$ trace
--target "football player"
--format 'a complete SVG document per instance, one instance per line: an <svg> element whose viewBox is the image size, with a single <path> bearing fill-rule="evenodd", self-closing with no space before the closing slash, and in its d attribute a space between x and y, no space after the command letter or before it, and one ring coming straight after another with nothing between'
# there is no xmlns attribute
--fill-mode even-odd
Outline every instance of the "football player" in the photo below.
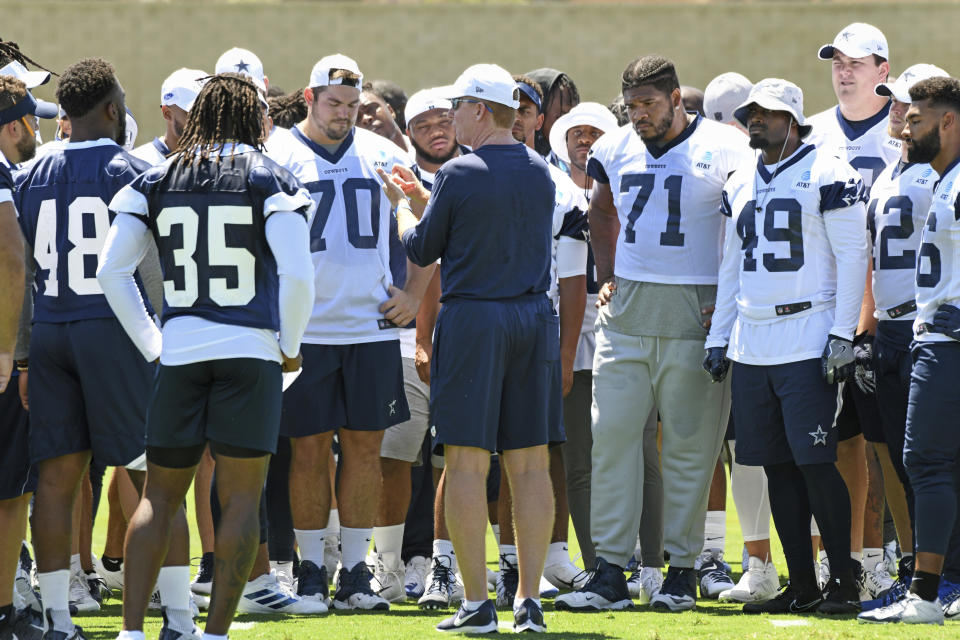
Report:
<svg viewBox="0 0 960 640"><path fill-rule="evenodd" d="M202 86L201 79L209 75L201 70L182 68L175 71L165 79L161 87L161 113L165 123L165 134L161 137L156 137L150 142L135 148L131 153L153 165L161 164L172 152L177 150L180 136L186 123L188 113Z"/></svg>
<svg viewBox="0 0 960 640"><path fill-rule="evenodd" d="M312 291L306 220L313 203L298 180L257 151L265 137L256 85L240 74L222 74L211 79L202 89L184 128L180 153L142 175L115 196L110 205L117 213L104 247L98 278L113 309L145 360L161 362L151 395L147 433L148 485L129 526L125 556L127 565L122 640L143 640L143 617L169 538L170 522L178 512L208 442L216 461L222 516L216 542L214 582L204 638L225 638L254 561L259 535L257 510L269 457L276 449L280 416L281 372L299 369L299 343L311 311ZM162 333L146 314L132 275L151 240L157 243L164 271L164 308ZM301 600L295 613L325 613L323 603ZM195 631L177 637L196 638Z"/></svg>
<svg viewBox="0 0 960 640"><path fill-rule="evenodd" d="M790 586L771 601L744 604L744 613L819 611L825 613L849 613L859 610L859 594L849 550L849 501L842 478L835 466L837 431L834 427L838 395L837 385L851 372L853 360L852 340L859 314L867 252L863 181L853 168L827 151L802 142L812 128L804 123L802 90L786 80L770 78L758 82L734 115L749 131L751 147L762 151L755 166L742 166L724 187L723 214L729 217L715 313L706 345L705 369L720 383L733 359L733 408L737 434L736 457L741 464L763 466L768 482L770 504L790 572ZM822 594L815 576L809 530L811 511L818 521L834 576Z"/></svg>

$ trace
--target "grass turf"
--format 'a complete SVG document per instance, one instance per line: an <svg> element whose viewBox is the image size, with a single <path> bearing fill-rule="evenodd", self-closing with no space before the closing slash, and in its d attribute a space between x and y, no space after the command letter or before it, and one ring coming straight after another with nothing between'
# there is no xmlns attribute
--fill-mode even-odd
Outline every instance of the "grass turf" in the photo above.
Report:
<svg viewBox="0 0 960 640"><path fill-rule="evenodd" d="M638 605L632 610L613 613L579 614L553 611L552 600L544 600L548 637L561 638L650 640L684 638L713 639L753 639L802 638L806 640L894 638L960 638L960 623L948 623L942 627L858 624L853 618L831 618L823 616L744 616L739 605L700 600L695 611L679 614L659 613ZM450 612L420 612L414 603L394 605L389 613L380 614L332 612L323 617L241 615L235 619L230 635L233 640L368 639L375 638L408 639L438 636L432 627ZM120 599L110 599L100 612L76 617L89 640L112 640L120 630ZM739 525L728 494L726 555L734 569L734 579L738 580L741 542ZM104 496L93 537L95 554L102 551L106 528L106 500ZM157 638L161 623L158 612L147 612L146 638ZM492 568L496 568L497 551L492 533L488 532L486 556ZM192 496L188 498L193 555L199 555L199 545L193 525ZM781 550L774 534L774 558L783 580L786 573ZM500 612L501 631L509 632L512 619L510 612ZM570 528L571 553L575 558L578 553L575 536Z"/></svg>

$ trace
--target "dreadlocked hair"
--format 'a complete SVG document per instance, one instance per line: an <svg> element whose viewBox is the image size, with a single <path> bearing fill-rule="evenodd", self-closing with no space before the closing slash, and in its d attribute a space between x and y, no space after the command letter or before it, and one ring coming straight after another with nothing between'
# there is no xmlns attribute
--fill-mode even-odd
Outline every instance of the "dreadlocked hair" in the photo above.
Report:
<svg viewBox="0 0 960 640"><path fill-rule="evenodd" d="M17 43L10 41L5 41L0 37L0 66L6 66L11 61L15 61L25 66L29 63L32 65L59 77L59 74L41 65L21 52Z"/></svg>
<svg viewBox="0 0 960 640"><path fill-rule="evenodd" d="M242 143L262 150L264 137L263 110L257 87L245 76L235 73L222 73L207 78L192 107L179 142L178 162L189 164L218 157L225 145L232 142Z"/></svg>

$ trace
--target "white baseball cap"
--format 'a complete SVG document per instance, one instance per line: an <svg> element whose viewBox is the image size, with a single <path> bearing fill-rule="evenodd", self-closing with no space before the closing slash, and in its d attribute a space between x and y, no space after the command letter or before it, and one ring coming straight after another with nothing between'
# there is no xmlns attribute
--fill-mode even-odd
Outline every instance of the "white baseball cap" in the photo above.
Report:
<svg viewBox="0 0 960 640"><path fill-rule="evenodd" d="M175 71L164 80L161 89L161 106L176 105L185 111L189 111L203 86L201 79L209 75L205 71L185 68L181 68Z"/></svg>
<svg viewBox="0 0 960 640"><path fill-rule="evenodd" d="M419 90L409 98L406 104L404 112L404 117L408 127L415 118L431 110L439 109L449 111L452 106L450 100L438 94L435 88Z"/></svg>
<svg viewBox="0 0 960 640"><path fill-rule="evenodd" d="M138 125L131 111L127 108L126 115L126 138L125 142L122 146L128 151L132 151L135 146L138 133Z"/></svg>
<svg viewBox="0 0 960 640"><path fill-rule="evenodd" d="M733 112L748 96L753 85L748 78L737 72L728 72L719 75L709 82L704 91L703 106L704 113L707 117L722 123L729 123L734 119Z"/></svg>
<svg viewBox="0 0 960 640"><path fill-rule="evenodd" d="M557 119L550 132L549 137L551 148L558 158L566 163L570 162L566 141L567 132L574 127L587 125L599 129L605 133L618 128L617 119L607 107L599 103L593 102L581 102L567 113Z"/></svg>
<svg viewBox="0 0 960 640"><path fill-rule="evenodd" d="M934 65L921 63L910 66L895 80L879 84L875 88L875 94L882 96L891 96L896 100L903 103L911 103L909 89L915 84L923 80L934 77L949 77L949 73Z"/></svg>
<svg viewBox="0 0 960 640"><path fill-rule="evenodd" d="M852 23L841 30L835 38L832 44L823 45L819 50L818 55L821 60L831 60L835 50L839 50L843 54L852 58L861 58L875 54L889 61L889 51L887 41L883 33L877 28L872 25L864 23Z"/></svg>
<svg viewBox="0 0 960 640"><path fill-rule="evenodd" d="M234 47L220 56L215 65L215 74L226 73L230 72L243 74L250 77L258 88L265 93L266 89L265 76L262 61L250 51L245 49Z"/></svg>
<svg viewBox="0 0 960 640"><path fill-rule="evenodd" d="M795 84L786 80L777 78L766 78L755 84L751 90L747 98L733 113L734 118L747 128L747 121L748 107L752 104L756 104L765 109L773 111L783 111L789 113L798 124L800 137L804 139L810 132L813 126L804 124L802 90Z"/></svg>
<svg viewBox="0 0 960 640"><path fill-rule="evenodd" d="M27 88L31 89L44 84L50 80L50 73L46 71L30 71L21 63L14 60L9 63L0 69L0 75L13 76L24 82Z"/></svg>
<svg viewBox="0 0 960 640"><path fill-rule="evenodd" d="M345 55L337 53L323 57L315 64L311 72L308 87L315 87L337 85L343 84L343 79L330 79L331 72L335 70L346 70L360 77L355 87L359 90L363 84L363 75L359 69L358 64L352 59Z"/></svg>
<svg viewBox="0 0 960 640"><path fill-rule="evenodd" d="M519 89L511 74L500 66L493 64L477 64L469 67L459 76L454 84L439 88L441 94L450 99L461 97L467 97L478 98L504 105L514 109L519 108Z"/></svg>

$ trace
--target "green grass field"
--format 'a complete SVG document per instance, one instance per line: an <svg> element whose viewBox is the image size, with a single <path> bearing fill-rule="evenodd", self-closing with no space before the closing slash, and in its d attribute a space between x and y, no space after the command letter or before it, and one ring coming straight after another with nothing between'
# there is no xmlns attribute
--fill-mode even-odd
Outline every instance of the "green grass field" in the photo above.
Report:
<svg viewBox="0 0 960 640"><path fill-rule="evenodd" d="M741 614L738 605L699 600L697 610L680 614L655 613L644 606L618 613L579 614L554 612L550 599L544 603L549 637L561 638L666 640L675 638L724 639L758 638L762 639L801 638L807 640L861 638L960 638L960 623L949 623L943 627L875 626L858 624L854 619L837 619L818 616L746 616ZM439 636L432 627L445 616L434 612L422 612L413 603L396 605L386 614L331 613L323 617L237 616L229 636L235 640L256 639L277 640L322 639L367 639L372 638L407 639ZM99 613L76 618L90 640L114 639L120 627L120 599L110 599ZM734 567L734 580L738 579L741 542L739 526L729 497L726 555ZM93 537L95 554L102 551L106 528L106 505L104 496ZM145 631L148 638L156 638L161 622L158 614L150 613ZM497 553L492 532L487 539L487 558L491 567L496 568ZM781 552L775 538L774 557L783 579L786 573ZM500 622L502 632L510 632L511 614L501 611ZM200 555L195 529L191 527L193 555ZM571 553L577 554L575 538L571 527Z"/></svg>

